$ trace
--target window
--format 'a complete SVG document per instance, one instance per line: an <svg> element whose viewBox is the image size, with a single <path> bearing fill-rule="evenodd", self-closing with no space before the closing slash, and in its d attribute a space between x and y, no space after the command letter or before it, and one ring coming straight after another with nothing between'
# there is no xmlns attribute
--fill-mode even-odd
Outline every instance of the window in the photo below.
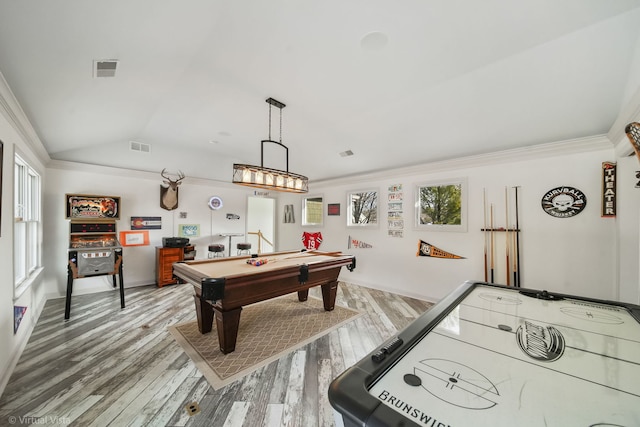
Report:
<svg viewBox="0 0 640 427"><path fill-rule="evenodd" d="M347 226L370 227L374 227L378 225L378 190L367 190L348 193L347 207L348 211L347 218Z"/></svg>
<svg viewBox="0 0 640 427"><path fill-rule="evenodd" d="M302 215L302 226L321 226L323 223L323 196L314 196L312 197L307 197L303 198Z"/></svg>
<svg viewBox="0 0 640 427"><path fill-rule="evenodd" d="M15 201L14 214L15 218L14 227L14 282L16 289L22 291L25 283L41 265L40 231L41 227L41 188L40 175L19 156L15 155L15 162L14 197Z"/></svg>
<svg viewBox="0 0 640 427"><path fill-rule="evenodd" d="M466 231L466 180L462 179L420 184L416 186L416 228L421 229L428 229L431 231Z"/></svg>

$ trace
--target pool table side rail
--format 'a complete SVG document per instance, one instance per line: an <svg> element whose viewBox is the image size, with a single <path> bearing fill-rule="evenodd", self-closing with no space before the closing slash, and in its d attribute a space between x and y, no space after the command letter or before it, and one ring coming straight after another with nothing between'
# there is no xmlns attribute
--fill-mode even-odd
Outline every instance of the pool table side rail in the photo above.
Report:
<svg viewBox="0 0 640 427"><path fill-rule="evenodd" d="M355 263L355 256L348 255L322 262L292 265L270 270L260 270L259 266L250 274L237 274L224 277L203 277L201 272L186 263L174 263L174 274L178 277L193 285L196 294L215 303L220 309L228 310L287 294L302 291L329 283L337 283L338 277L342 267L345 266L350 269ZM301 270L305 269L304 278Z"/></svg>
<svg viewBox="0 0 640 427"><path fill-rule="evenodd" d="M227 281L239 278L245 278L250 274L253 280L260 280L259 276L264 275L274 275L274 269L259 269L263 266L254 267L249 271L245 271L236 274L218 275L214 275L208 276L196 268L200 264L211 263L220 261L224 261L224 258L219 260L205 260L178 262L173 264L173 269L174 275L190 283L195 286L200 287L204 278L220 278L224 277ZM351 271L355 268L356 262L355 256L351 255L329 255L335 258L330 261L322 260L305 262L277 268L278 271L283 271L290 272L292 269L299 270L302 265L312 266L317 271L334 268L340 266L345 266ZM233 257L233 260L247 259L251 257L243 256L245 257ZM322 262L324 266L318 267L314 265ZM286 273L280 273L281 276Z"/></svg>

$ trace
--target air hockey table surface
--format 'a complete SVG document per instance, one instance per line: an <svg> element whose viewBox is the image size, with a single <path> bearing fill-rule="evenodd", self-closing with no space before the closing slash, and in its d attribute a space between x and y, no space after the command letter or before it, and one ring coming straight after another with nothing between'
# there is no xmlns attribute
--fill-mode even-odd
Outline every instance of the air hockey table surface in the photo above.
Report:
<svg viewBox="0 0 640 427"><path fill-rule="evenodd" d="M640 307L630 304L468 281L422 315L406 328L333 380L328 391L331 404L342 415L345 426L421 426L438 427L481 426L640 426Z"/></svg>

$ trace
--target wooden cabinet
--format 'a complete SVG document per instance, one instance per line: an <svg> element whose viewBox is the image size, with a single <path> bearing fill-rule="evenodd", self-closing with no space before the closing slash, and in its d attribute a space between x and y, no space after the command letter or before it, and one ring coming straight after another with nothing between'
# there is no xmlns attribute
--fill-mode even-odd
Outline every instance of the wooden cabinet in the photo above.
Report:
<svg viewBox="0 0 640 427"><path fill-rule="evenodd" d="M173 263L183 261L184 257L184 248L156 247L156 283L159 288L165 285L178 283L178 280L173 275L172 267Z"/></svg>
<svg viewBox="0 0 640 427"><path fill-rule="evenodd" d="M196 252L194 246L190 245L185 247L156 247L156 283L158 287L161 287L168 284L182 283L178 279L173 276L172 263L195 259Z"/></svg>

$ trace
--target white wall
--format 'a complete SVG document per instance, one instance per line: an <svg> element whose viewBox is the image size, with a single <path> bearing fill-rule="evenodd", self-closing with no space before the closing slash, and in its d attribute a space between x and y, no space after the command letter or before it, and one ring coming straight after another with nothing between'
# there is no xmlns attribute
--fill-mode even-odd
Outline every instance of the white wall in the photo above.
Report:
<svg viewBox="0 0 640 427"><path fill-rule="evenodd" d="M297 239L303 231L321 231L324 239L321 249L346 251L357 256L357 268L353 273L343 272L342 279L360 284L433 300L440 299L466 279L484 279L483 188L487 193L487 203L495 205L495 227L504 226L504 187L520 186L519 198L522 286L605 299L617 299L617 219L600 217L601 162L615 160L611 144L593 141L566 144L558 150L547 150L551 145L528 150L516 150L507 154L441 163L384 174L379 174L313 186L311 192L323 194L325 203L341 203L340 217L325 215L323 227L307 229L300 226L299 215L301 202L291 197L281 203L293 203L296 209L296 224L281 224L280 241ZM414 186L420 182L465 177L468 181L468 231L463 233L414 230L413 223ZM376 186L380 192L380 226L374 230L346 228L346 193ZM541 208L541 199L546 191L561 185L576 187L586 194L588 202L584 211L573 218L560 219L549 216ZM387 188L401 183L404 193L404 238L395 238L387 236L386 213ZM438 247L466 258L462 260L416 257L418 242L422 239ZM505 283L504 252L498 252L496 259L496 283ZM372 249L348 248L348 235L372 245ZM636 216L635 234L632 229L628 236L637 245L638 237ZM630 178L620 177L619 186L631 186ZM637 284L637 260L636 273L624 279ZM623 293L626 299L634 299L632 291ZM499 245L505 234L496 233ZM621 200L618 209L625 209Z"/></svg>
<svg viewBox="0 0 640 427"><path fill-rule="evenodd" d="M41 146L34 133L3 78L0 73L0 140L4 145L4 152L1 170L1 182L0 263L0 343L0 391L3 390L16 363L31 333L45 302L45 298L42 285L42 274L36 275L30 282L26 290L19 295L14 292L13 220L14 216L13 202L14 172L14 156L17 151L41 176L42 180L46 179L44 164L48 159L47 154L40 150ZM28 307L17 332L14 335L14 306Z"/></svg>

